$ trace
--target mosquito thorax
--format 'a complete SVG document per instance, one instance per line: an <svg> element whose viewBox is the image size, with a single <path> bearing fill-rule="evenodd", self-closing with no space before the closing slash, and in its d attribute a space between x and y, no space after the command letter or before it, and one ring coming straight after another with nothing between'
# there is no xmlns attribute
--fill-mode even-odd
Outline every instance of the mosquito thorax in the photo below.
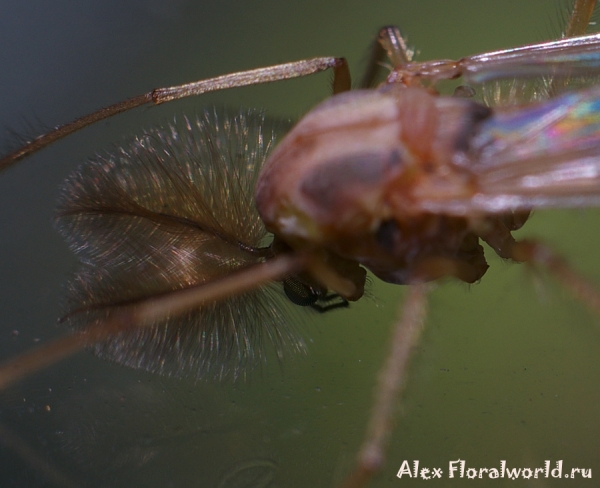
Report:
<svg viewBox="0 0 600 488"><path fill-rule="evenodd" d="M490 110L470 100L431 95L426 89L387 86L378 90L357 90L334 96L311 111L285 137L266 162L257 184L256 199L259 212L267 227L292 246L323 246L341 256L361 262L385 280L397 283L410 282L412 266L426 256L447 256L477 263L478 271L467 279L479 279L487 268L481 247L474 238L467 219L428 213L419 207L419 196L425 193L443 196L472 194L476 189L471 172L463 165L454 165L454 154L464 153L479 122L488 116Z"/></svg>

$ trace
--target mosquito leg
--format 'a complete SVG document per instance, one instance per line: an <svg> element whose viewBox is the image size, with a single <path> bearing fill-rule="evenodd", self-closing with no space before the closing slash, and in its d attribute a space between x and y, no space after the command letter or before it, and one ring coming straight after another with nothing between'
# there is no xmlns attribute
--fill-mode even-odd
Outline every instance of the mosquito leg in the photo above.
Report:
<svg viewBox="0 0 600 488"><path fill-rule="evenodd" d="M561 37L573 37L583 35L586 33L596 4L596 0L575 0L573 7L564 31ZM569 78L562 78L558 79L552 79L548 88L548 92L552 97L564 90L567 86L569 82Z"/></svg>
<svg viewBox="0 0 600 488"><path fill-rule="evenodd" d="M0 170L5 169L25 157L70 134L92 124L118 114L146 104L160 104L190 96L194 96L214 91L284 80L305 76L333 68L334 72L333 88L334 94L350 88L350 75L346 60L342 58L322 57L283 64L224 75L217 77L172 87L159 88L147 93L104 108L75 120L37 137L16 150L0 158Z"/></svg>
<svg viewBox="0 0 600 488"><path fill-rule="evenodd" d="M333 68L334 72L333 91L337 93L349 89L350 77L348 66L345 58L313 58L315 59L304 60L225 75L218 77L177 86L156 89L151 92L152 101L157 104L214 91L290 79L305 76Z"/></svg>
<svg viewBox="0 0 600 488"><path fill-rule="evenodd" d="M399 68L411 62L414 52L408 48L407 44L398 27L394 26L388 26L381 29L378 37L378 41L386 52L394 68Z"/></svg>
<svg viewBox="0 0 600 488"><path fill-rule="evenodd" d="M600 293L597 288L576 272L559 256L548 247L539 242L529 240L517 242L511 234L511 229L518 229L529 215L528 211L514 215L508 220L500 217L491 222L488 226L485 233L480 234L481 238L491 246L500 257L507 259L511 259L517 262L523 262L535 266L543 266L556 276L561 283L577 298L600 315Z"/></svg>
<svg viewBox="0 0 600 488"><path fill-rule="evenodd" d="M522 241L515 244L513 250L513 259L535 265L543 266L547 269L557 278L559 282L573 294L575 298L583 302L598 315L600 316L600 291L591 283L571 268L565 260L544 244L534 241Z"/></svg>
<svg viewBox="0 0 600 488"><path fill-rule="evenodd" d="M336 60L336 64L333 67L333 72L332 91L334 95L340 93L351 90L351 77L349 68L347 62L345 58L333 58Z"/></svg>
<svg viewBox="0 0 600 488"><path fill-rule="evenodd" d="M361 80L359 84L359 88L364 89L373 88L376 83L377 75L385 58L386 52L377 38L371 42L370 51L368 58L368 63Z"/></svg>
<svg viewBox="0 0 600 488"><path fill-rule="evenodd" d="M258 287L268 282L280 279L286 275L298 273L309 264L310 256L297 254L295 255L280 255L260 264L235 272L212 282L168 293L116 309L106 321L83 330L73 333L12 359L0 366L0 392L14 383L79 351L86 347L106 340L112 336L129 329L149 326L165 318L180 315L195 307Z"/></svg>
<svg viewBox="0 0 600 488"><path fill-rule="evenodd" d="M370 88L374 86L377 73L381 67L382 63L387 55L394 68L403 66L411 61L414 53L408 48L405 40L397 26L386 26L381 29L376 39L372 44L369 60L368 64L360 84L360 88Z"/></svg>
<svg viewBox="0 0 600 488"><path fill-rule="evenodd" d="M586 33L594 9L596 4L596 0L576 0L573 6L573 10L570 16L569 21L562 37L573 37L582 35Z"/></svg>
<svg viewBox="0 0 600 488"><path fill-rule="evenodd" d="M384 366L380 372L375 392L374 406L369 421L365 440L360 450L354 470L341 486L344 488L361 488L380 470L384 463L385 453L393 426L399 397L405 385L405 373L412 350L418 342L425 318L427 305L427 296L430 286L426 284L415 284L410 287L409 293L403 305L402 314L394 329L391 345L391 350Z"/></svg>

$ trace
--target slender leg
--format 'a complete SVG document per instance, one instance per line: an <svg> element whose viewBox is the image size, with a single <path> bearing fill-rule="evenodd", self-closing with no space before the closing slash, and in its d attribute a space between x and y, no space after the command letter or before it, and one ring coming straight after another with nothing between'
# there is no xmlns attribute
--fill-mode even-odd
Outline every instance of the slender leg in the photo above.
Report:
<svg viewBox="0 0 600 488"><path fill-rule="evenodd" d="M480 237L492 247L499 256L519 262L526 263L533 266L542 266L549 270L558 280L566 288L579 300L583 302L600 316L600 291L592 284L573 270L564 260L548 247L540 242L528 240L517 242L511 234L511 229L518 229L527 218L529 213L516 214L508 221L500 217L492 221L487 228L485 233L480 233Z"/></svg>
<svg viewBox="0 0 600 488"><path fill-rule="evenodd" d="M389 26L381 29L378 37L378 41L386 52L394 68L399 68L411 62L414 54L413 50L409 48L398 27L394 26Z"/></svg>
<svg viewBox="0 0 600 488"><path fill-rule="evenodd" d="M359 88L364 89L373 88L376 83L377 75L381 69L381 65L385 59L386 53L381 44L378 39L373 40L370 47L370 52L368 56L368 63L361 80L359 84Z"/></svg>
<svg viewBox="0 0 600 488"><path fill-rule="evenodd" d="M407 45L399 29L394 26L386 26L381 29L375 41L372 46L368 64L360 84L360 88L370 88L374 86L377 74L386 55L391 62L394 68L398 68L412 61L414 53Z"/></svg>
<svg viewBox="0 0 600 488"><path fill-rule="evenodd" d="M564 31L561 37L574 37L584 35L588 29L593 12L596 4L596 0L576 0L573 4L573 8L569 16L569 18ZM552 96L554 96L565 89L569 82L569 78L561 78L559 79L552 79L548 88L548 93Z"/></svg>
<svg viewBox="0 0 600 488"><path fill-rule="evenodd" d="M342 58L323 57L289 63L235 73L172 87L159 88L147 93L96 111L39 136L12 152L0 158L0 172L18 161L60 139L85 127L104 119L146 104L159 104L187 97L220 90L290 79L309 75L334 68L333 92L337 93L350 89L350 76L346 60Z"/></svg>
<svg viewBox="0 0 600 488"><path fill-rule="evenodd" d="M573 37L585 34L588 27L594 9L596 4L596 0L576 0L566 28L563 34L563 37Z"/></svg>
<svg viewBox="0 0 600 488"><path fill-rule="evenodd" d="M515 260L525 262L529 264L543 266L547 269L558 279L561 284L573 294L575 298L583 302L600 317L600 291L591 283L572 269L565 260L548 247L541 243L533 241L522 241L515 244L513 250L513 255Z"/></svg>
<svg viewBox="0 0 600 488"><path fill-rule="evenodd" d="M153 103L159 104L187 97L194 96L209 92L290 79L305 76L329 69L334 67L334 80L333 84L334 92L348 89L345 84L349 84L349 73L346 61L342 58L316 58L305 60L230 74L177 86L155 89L150 94ZM342 77L348 79L338 79Z"/></svg>
<svg viewBox="0 0 600 488"><path fill-rule="evenodd" d="M360 450L354 470L341 486L344 488L361 488L381 469L385 458L385 453L393 426L398 403L398 399L405 385L405 373L412 350L418 342L425 318L427 305L427 296L430 286L426 284L411 285L408 296L404 303L401 317L395 326L391 343L391 350L385 365L380 372L375 392L375 399L368 426L365 440Z"/></svg>

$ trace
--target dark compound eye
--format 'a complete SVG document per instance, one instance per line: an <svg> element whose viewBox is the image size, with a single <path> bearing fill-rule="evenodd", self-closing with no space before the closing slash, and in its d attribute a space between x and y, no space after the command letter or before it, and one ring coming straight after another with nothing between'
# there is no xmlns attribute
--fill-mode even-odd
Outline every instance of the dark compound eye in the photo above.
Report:
<svg viewBox="0 0 600 488"><path fill-rule="evenodd" d="M283 283L283 288L286 295L291 302L300 306L309 306L315 304L323 294L320 291L294 278L288 278Z"/></svg>

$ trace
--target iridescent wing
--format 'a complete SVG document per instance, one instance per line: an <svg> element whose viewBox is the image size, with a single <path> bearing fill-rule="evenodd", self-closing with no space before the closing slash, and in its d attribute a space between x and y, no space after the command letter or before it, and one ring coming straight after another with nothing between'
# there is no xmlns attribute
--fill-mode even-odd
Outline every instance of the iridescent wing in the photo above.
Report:
<svg viewBox="0 0 600 488"><path fill-rule="evenodd" d="M544 100L566 91L584 88L596 83L600 74L600 33L568 38L497 51L464 57L457 61L447 60L439 60L420 62L411 62L397 66L388 78L388 82L404 82L411 79L426 80L434 84L442 80L461 78L462 82L472 86L486 104L490 106L512 105L537 100Z"/></svg>
<svg viewBox="0 0 600 488"><path fill-rule="evenodd" d="M523 209L560 207L565 208L600 206L600 85L589 89L568 93L545 102L519 107L496 109L490 117L481 123L475 135L470 139L466 150L455 154L454 163L472 175L476 190L466 197L463 188L457 188L456 196L420 195L421 199L417 205L421 210L456 215L479 214L483 212L498 213Z"/></svg>
<svg viewBox="0 0 600 488"><path fill-rule="evenodd" d="M559 77L588 76L592 73L598 74L600 70L600 34L582 36L562 39L555 41L547 42L465 57L458 62L463 78L469 83L482 83L494 80L516 78L529 78L545 76Z"/></svg>

